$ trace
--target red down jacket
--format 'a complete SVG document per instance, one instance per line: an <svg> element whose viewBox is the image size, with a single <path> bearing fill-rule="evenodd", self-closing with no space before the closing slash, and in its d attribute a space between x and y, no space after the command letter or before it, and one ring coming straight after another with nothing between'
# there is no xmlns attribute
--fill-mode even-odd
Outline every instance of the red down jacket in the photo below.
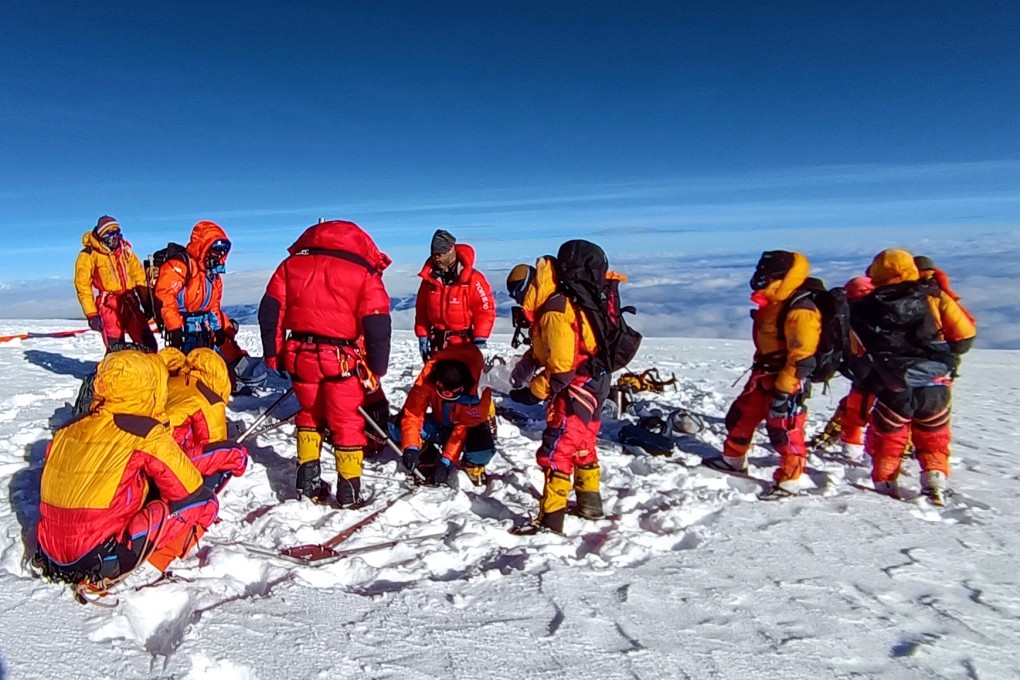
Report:
<svg viewBox="0 0 1020 680"><path fill-rule="evenodd" d="M389 357L391 329L389 315L390 301L382 280L382 272L392 261L380 251L367 233L353 222L334 220L309 227L287 251L291 254L277 268L268 285L258 312L265 358L270 366L275 366L284 346L286 332L357 342L363 341L367 365L378 377L385 374Z"/></svg>
<svg viewBox="0 0 1020 680"><path fill-rule="evenodd" d="M496 314L495 302L491 286L483 274L474 269L475 253L471 246L458 243L455 247L460 274L454 284L446 285L434 275L431 259L425 263L419 275L422 279L416 299L415 333L417 337L427 337L433 329L445 331L471 331L473 339L487 339L492 331Z"/></svg>

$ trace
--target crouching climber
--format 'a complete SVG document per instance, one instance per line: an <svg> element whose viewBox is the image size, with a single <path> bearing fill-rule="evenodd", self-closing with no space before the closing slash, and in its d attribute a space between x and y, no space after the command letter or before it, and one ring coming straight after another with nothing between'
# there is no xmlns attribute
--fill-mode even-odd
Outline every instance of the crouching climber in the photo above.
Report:
<svg viewBox="0 0 1020 680"><path fill-rule="evenodd" d="M213 489L203 483L203 476L175 442L168 428L164 425L168 375L165 363L159 357L133 350L109 354L98 366L91 411L57 430L49 446L42 470L36 563L48 578L74 584L80 600L115 590L144 587L158 581L172 561L187 554L218 516L218 502Z"/></svg>
<svg viewBox="0 0 1020 680"><path fill-rule="evenodd" d="M478 385L484 366L484 356L474 344L453 344L433 355L417 378L398 417L399 439L403 448L403 463L408 470L436 484L445 484L455 487L455 476L458 465L475 486L483 485L485 466L496 452L493 434L494 410L490 388L485 388L479 394Z"/></svg>

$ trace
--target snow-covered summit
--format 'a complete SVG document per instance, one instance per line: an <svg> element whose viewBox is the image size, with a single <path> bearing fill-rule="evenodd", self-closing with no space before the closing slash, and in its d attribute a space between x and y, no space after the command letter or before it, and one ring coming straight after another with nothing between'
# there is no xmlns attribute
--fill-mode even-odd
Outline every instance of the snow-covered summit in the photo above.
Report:
<svg viewBox="0 0 1020 680"><path fill-rule="evenodd" d="M365 479L375 503L362 511L335 511L293 500L293 431L288 425L250 442L252 464L244 478L232 480L223 495L221 517L196 553L173 569L188 580L128 594L115 610L77 605L65 588L33 579L23 559L37 516L39 470L51 428L66 420L80 380L103 354L98 335L33 339L0 344L0 678L99 677L282 678L286 677L515 678L581 675L604 678L1018 677L1020 666L1013 649L1020 636L1020 599L1015 565L1020 546L1016 460L1020 439L1014 405L1020 401L1020 352L976 350L966 357L956 393L951 506L938 511L921 501L898 502L854 487L868 472L816 457L810 460L808 495L775 504L756 500L757 484L693 466L701 455L716 455L724 436L723 416L752 353L746 341L648 339L632 369L654 366L678 377L678 391L639 395L639 412L681 407L704 416L707 430L679 441L680 451L670 458L628 455L614 440L621 422L607 422L600 446L607 519L592 523L568 517L566 536L513 537L505 529L535 512L542 475L532 461L542 422L499 423L499 449L487 489L418 490L344 544L353 547L406 537L402 544L317 567L300 567L254 555L239 543L274 547L321 542L403 491L394 453L367 462ZM410 333L396 333L390 371L383 383L393 405L399 405L421 365ZM831 394L813 396L809 432L819 429L846 387L835 383ZM276 397L234 400L230 414L239 431ZM766 480L778 456L760 445L752 451L752 474ZM60 322L0 322L0 333L63 328ZM240 333L243 344L258 354L258 328L247 326ZM908 462L900 482L907 491L917 486L917 469ZM493 342L492 351L511 356L506 342Z"/></svg>

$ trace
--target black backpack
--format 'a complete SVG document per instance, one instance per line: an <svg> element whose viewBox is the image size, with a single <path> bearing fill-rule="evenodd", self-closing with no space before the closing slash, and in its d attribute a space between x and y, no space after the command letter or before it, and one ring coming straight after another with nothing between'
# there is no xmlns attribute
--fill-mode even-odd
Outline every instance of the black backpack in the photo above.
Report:
<svg viewBox="0 0 1020 680"><path fill-rule="evenodd" d="M897 392L909 387L922 387L949 373L955 364L955 359L947 342L943 339L937 322L928 303L933 290L927 283L920 281L908 281L881 287L851 305L851 323L853 331L863 347L864 357L860 362L869 377L873 388L883 387Z"/></svg>
<svg viewBox="0 0 1020 680"><path fill-rule="evenodd" d="M633 359L639 348L642 335L628 326L623 314L636 312L634 307L621 307L618 280L607 280L608 260L603 250L596 244L583 240L570 240L561 245L556 258L556 270L559 290L579 309L590 322L598 347L597 355L592 358L592 374L596 376L622 369Z"/></svg>
<svg viewBox="0 0 1020 680"><path fill-rule="evenodd" d="M841 286L826 290L822 281L810 276L801 287L791 295L781 311L778 321L779 336L785 342L783 331L788 312L796 307L805 307L812 305L821 313L821 332L817 349L814 355L814 367L806 377L813 383L828 383L838 372L851 378L850 325L850 310L846 291Z"/></svg>
<svg viewBox="0 0 1020 680"><path fill-rule="evenodd" d="M163 331L164 327L161 308L162 304L155 294L156 284L160 267L167 261L175 259L185 264L190 278L191 272L190 259L185 246L170 241L167 246L155 252L143 262L155 321L159 330Z"/></svg>

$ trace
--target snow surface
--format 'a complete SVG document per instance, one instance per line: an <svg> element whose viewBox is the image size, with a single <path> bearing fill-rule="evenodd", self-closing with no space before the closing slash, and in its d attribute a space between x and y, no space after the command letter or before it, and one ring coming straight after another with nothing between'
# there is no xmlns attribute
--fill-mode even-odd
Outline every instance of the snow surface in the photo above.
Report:
<svg viewBox="0 0 1020 680"><path fill-rule="evenodd" d="M440 532L444 535L311 568L252 555L237 542L273 547L323 541L370 512L320 508L290 498L293 481L293 430L289 425L249 442L253 461L245 477L232 480L222 496L222 520L175 572L191 580L127 594L114 610L76 604L67 588L34 579L25 562L26 544L33 548L41 458L52 428L67 420L80 380L103 354L99 337L93 333L62 339L33 338L0 346L0 678L513 678L1020 678L1020 592L1018 570L1020 352L976 350L967 356L957 390L952 484L958 492L947 509L933 509L920 498L902 503L850 486L867 478L867 471L812 457L809 495L775 503L757 501L755 483L690 465L720 449L724 414L751 356L749 342L648 339L633 366L677 373L679 390L639 396L638 411L682 407L704 415L708 430L678 442L682 451L671 458L627 455L614 440L621 422L607 422L600 446L607 519L592 523L568 516L566 536L513 537L505 529L535 512L541 477L532 459L542 423L531 420L523 429L502 420L488 489L419 490L343 544L350 547ZM396 333L392 365L384 385L393 405L400 404L421 363L411 334ZM378 505L402 492L394 453L366 462L366 481ZM271 394L232 401L231 414L238 432L277 397ZM809 433L820 428L847 387L836 383L831 394L812 397ZM66 322L3 321L0 334L68 328ZM752 451L752 474L767 480L778 458L767 446ZM917 469L909 461L900 480L909 497L916 495ZM242 328L242 344L257 351L257 327ZM509 346L495 342L494 349L509 357Z"/></svg>

